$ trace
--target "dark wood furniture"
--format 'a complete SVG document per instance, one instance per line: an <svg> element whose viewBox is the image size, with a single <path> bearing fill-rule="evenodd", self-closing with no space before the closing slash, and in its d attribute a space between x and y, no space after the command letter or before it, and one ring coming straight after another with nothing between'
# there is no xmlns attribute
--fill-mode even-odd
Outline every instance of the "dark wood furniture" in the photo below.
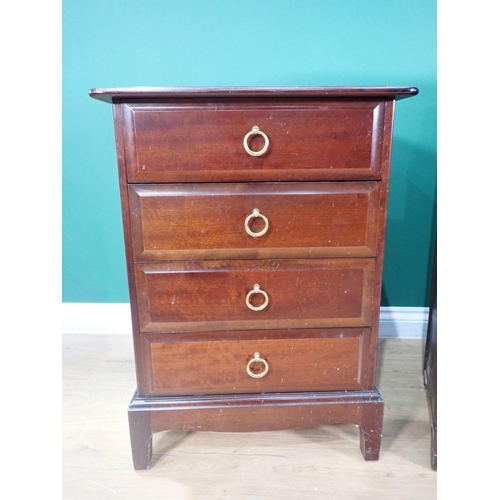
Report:
<svg viewBox="0 0 500 500"><path fill-rule="evenodd" d="M359 425L361 449L366 461L379 459L384 401L375 386L375 372L393 118L395 100L418 94L416 88L362 87L325 87L321 88L131 88L90 90L90 96L113 104L136 364L137 390L128 408L134 467L138 469L150 468L153 433L164 430L253 431L302 428L324 424L350 423Z"/></svg>
<svg viewBox="0 0 500 500"><path fill-rule="evenodd" d="M431 444L430 448L431 466L433 470L437 470L437 250L435 249L429 311L428 324L425 350L423 375L429 407L431 420Z"/></svg>

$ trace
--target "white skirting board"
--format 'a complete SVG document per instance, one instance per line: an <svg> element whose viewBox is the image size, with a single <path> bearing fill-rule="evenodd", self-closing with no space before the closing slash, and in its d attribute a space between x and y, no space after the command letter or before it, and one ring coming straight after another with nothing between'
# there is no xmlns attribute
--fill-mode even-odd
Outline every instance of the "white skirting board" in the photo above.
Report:
<svg viewBox="0 0 500 500"><path fill-rule="evenodd" d="M62 334L84 333L99 334L132 334L129 303L62 303ZM384 338L419 339L425 339L427 331L428 307L381 307L379 337Z"/></svg>

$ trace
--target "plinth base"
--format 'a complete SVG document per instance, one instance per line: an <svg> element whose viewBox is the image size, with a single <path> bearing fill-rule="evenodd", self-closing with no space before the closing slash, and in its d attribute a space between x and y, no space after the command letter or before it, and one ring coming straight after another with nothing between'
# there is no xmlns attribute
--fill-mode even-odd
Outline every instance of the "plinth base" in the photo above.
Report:
<svg viewBox="0 0 500 500"><path fill-rule="evenodd" d="M169 397L140 398L134 395L128 410L133 461L135 469L150 469L152 453L152 437L154 433L167 430L234 432L247 432L310 428L321 425L350 423L358 425L360 430L360 447L365 460L378 460L381 443L384 403L378 389L366 391L352 391L309 393L294 393Z"/></svg>

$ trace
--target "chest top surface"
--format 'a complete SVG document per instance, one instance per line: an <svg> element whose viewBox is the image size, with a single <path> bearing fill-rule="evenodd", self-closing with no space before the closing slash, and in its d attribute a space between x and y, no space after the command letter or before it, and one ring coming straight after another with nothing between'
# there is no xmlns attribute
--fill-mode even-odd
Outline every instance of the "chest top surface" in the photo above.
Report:
<svg viewBox="0 0 500 500"><path fill-rule="evenodd" d="M238 98L242 97L249 98L292 98L296 97L309 98L377 98L400 99L413 96L418 94L418 89L414 87L364 86L353 87L341 86L305 87L296 86L292 87L130 87L108 88L94 88L89 91L90 97L110 103L115 102L142 99L151 100L176 98Z"/></svg>

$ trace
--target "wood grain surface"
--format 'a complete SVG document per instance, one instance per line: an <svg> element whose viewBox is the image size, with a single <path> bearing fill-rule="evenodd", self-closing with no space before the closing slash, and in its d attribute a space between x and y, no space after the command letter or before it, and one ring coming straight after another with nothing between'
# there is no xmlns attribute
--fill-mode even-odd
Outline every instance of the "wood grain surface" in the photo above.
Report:
<svg viewBox="0 0 500 500"><path fill-rule="evenodd" d="M380 182L351 182L347 183L297 183L197 184L130 185L129 194L134 254L134 261L263 258L367 257L376 255L380 186ZM257 237L250 236L245 229L245 222L255 209L268 219L267 233ZM261 216L250 219L247 227L257 234L266 227Z"/></svg>
<svg viewBox="0 0 500 500"><path fill-rule="evenodd" d="M90 96L112 102L113 106L136 361L137 393L128 409L135 468L149 468L152 449L151 433L168 429L241 430L276 430L339 422L359 425L362 454L366 460L378 460L384 403L374 385L394 100L418 93L414 88L323 87L314 89L182 89L93 89ZM266 234L257 242L243 222L255 209L270 219ZM257 371L269 361L269 375L258 384L237 374L255 356L258 348L265 356L251 366ZM301 397L290 406L279 393L296 390ZM270 390L260 406L249 400L251 393ZM260 231L264 218L253 218L250 223L252 231ZM210 408L196 406L209 394L215 394ZM179 406L169 408L177 394L187 400ZM230 410L224 411L227 397L237 400ZM145 393L158 396L145 402ZM351 328L351 335L335 329ZM298 329L309 329L306 335L297 334Z"/></svg>
<svg viewBox="0 0 500 500"><path fill-rule="evenodd" d="M289 328L320 328L342 326L369 326L371 322L372 306L374 259L335 259L325 260L304 260L216 261L158 263L136 265L136 281L141 332L173 332ZM250 310L245 300L256 284L268 294L269 302L265 309L258 311ZM251 295L249 301L255 308L264 304L263 293Z"/></svg>
<svg viewBox="0 0 500 500"><path fill-rule="evenodd" d="M297 99L292 102L254 101L226 103L211 103L200 100L196 103L123 103L123 133L125 144L125 158L129 183L154 182L184 182L290 180L381 179L381 160L379 144L383 141L386 102L376 100L312 102ZM252 156L244 150L243 140L255 125L269 138L269 147L262 156ZM259 151L264 147L264 138L259 134L247 139L250 150Z"/></svg>
<svg viewBox="0 0 500 500"><path fill-rule="evenodd" d="M171 339L171 334L157 335L143 334L145 375L149 383L146 395L230 394L235 393L317 391L348 389L369 389L366 365L363 361L368 351L370 330L351 328L324 330L287 330L276 332L220 332L208 336L180 334ZM268 365L268 372L261 378L252 378L247 372L247 365L253 358L256 351ZM264 363L253 362L251 368L252 373L264 373Z"/></svg>

